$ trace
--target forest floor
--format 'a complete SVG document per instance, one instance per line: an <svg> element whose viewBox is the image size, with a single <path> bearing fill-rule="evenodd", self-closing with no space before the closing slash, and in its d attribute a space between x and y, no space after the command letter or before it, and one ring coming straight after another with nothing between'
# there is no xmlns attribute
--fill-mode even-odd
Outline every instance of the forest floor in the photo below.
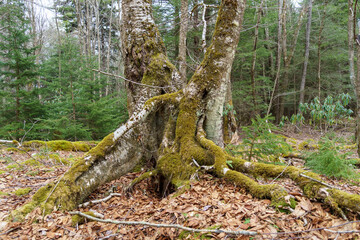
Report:
<svg viewBox="0 0 360 240"><path fill-rule="evenodd" d="M129 195L122 190L135 178L142 173L130 173L117 180L99 187L89 198L89 200L102 199L108 195L111 188L120 196L114 196L110 200L77 209L82 212L93 211L101 214L107 219L122 221L144 221L154 223L178 224L199 229L223 229L237 231L242 230L258 232L258 236L229 236L224 233L214 234L191 233L175 228L157 228L140 225L133 226L94 222L86 222L80 225L73 225L72 216L68 212L54 211L50 215L43 217L40 208L29 214L23 223L10 223L6 221L11 211L28 201L35 192L42 186L60 177L70 167L65 164L84 153L78 152L68 152L62 151L52 152L40 150L19 151L0 145L0 239L180 239L247 239L360 239L360 233L350 232L360 230L360 223L358 215L347 221L338 216L332 214L330 209L325 204L311 201L302 195L302 191L290 179L258 179L260 183L267 184L273 182L281 185L297 199L298 205L293 213L283 213L273 208L268 200L254 198L242 189L229 182L214 177L208 174L199 172L197 181L193 181L190 189L178 196L171 195L164 197L158 195L150 179L137 184ZM293 129L286 129L284 134L300 142L309 139L316 141L320 139L321 133L310 128L303 128L300 134L294 133ZM360 186L359 182L332 179L322 176L324 181L343 190L353 193L360 194ZM345 139L349 139L353 132L344 130L335 133ZM302 163L300 159L298 165Z"/></svg>

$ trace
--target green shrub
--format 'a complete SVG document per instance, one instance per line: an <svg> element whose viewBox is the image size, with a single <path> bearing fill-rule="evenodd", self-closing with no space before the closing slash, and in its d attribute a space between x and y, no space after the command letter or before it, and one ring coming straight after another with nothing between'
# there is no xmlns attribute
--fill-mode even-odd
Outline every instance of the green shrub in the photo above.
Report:
<svg viewBox="0 0 360 240"><path fill-rule="evenodd" d="M349 94L342 93L335 98L331 96L327 96L322 103L317 96L309 103L299 104L300 113L292 115L290 119L285 116L281 117L280 126L282 126L285 121L290 121L292 124L303 123L306 121L311 125L316 126L327 131L329 128L345 122L345 120L351 119L353 112L348 106L350 102L351 98Z"/></svg>
<svg viewBox="0 0 360 240"><path fill-rule="evenodd" d="M284 154L287 154L292 151L292 147L288 144L283 136L272 133L277 129L275 125L271 123L272 117L269 116L262 118L260 116L256 116L256 118L251 120L252 124L249 126L242 128L245 134L245 137L243 141L246 150L242 152L244 152L246 156L249 161L254 157L259 160L272 161L277 161L280 156Z"/></svg>
<svg viewBox="0 0 360 240"><path fill-rule="evenodd" d="M357 161L350 160L346 157L353 153L340 153L339 151L341 147L336 145L335 140L330 140L327 138L323 138L319 143L319 150L316 152L310 154L306 159L306 166L312 169L316 172L330 177L350 179L356 177L356 173L354 170L354 165Z"/></svg>

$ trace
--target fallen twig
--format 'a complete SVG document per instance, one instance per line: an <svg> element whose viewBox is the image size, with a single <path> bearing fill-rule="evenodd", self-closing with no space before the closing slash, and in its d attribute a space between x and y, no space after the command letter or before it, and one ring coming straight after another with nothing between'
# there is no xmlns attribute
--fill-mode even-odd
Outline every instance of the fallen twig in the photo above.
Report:
<svg viewBox="0 0 360 240"><path fill-rule="evenodd" d="M102 199L99 199L86 202L79 205L79 207L85 207L91 204L97 204L95 203L105 202L114 196L122 196L122 194L116 193L112 193L106 197Z"/></svg>
<svg viewBox="0 0 360 240"><path fill-rule="evenodd" d="M45 212L46 209L45 206L48 200L52 194L53 193L60 182L61 180L64 176L66 172L59 178L59 179L56 184L53 188L52 190L47 197L44 203L44 207L42 215L43 216L42 221L43 222L44 222Z"/></svg>
<svg viewBox="0 0 360 240"><path fill-rule="evenodd" d="M308 176L301 173L299 175L303 177L307 178L311 180L321 184L330 188L334 188L340 190L339 188L326 183L322 182L318 180Z"/></svg>
<svg viewBox="0 0 360 240"><path fill-rule="evenodd" d="M87 218L91 220L106 223L111 223L121 225L119 224L130 225L144 225L152 227L163 228L175 228L180 229L191 232L208 233L223 233L231 235L246 235L251 236L258 235L258 233L256 232L244 231L233 231L218 229L197 229L191 228L176 224L160 224L152 223L141 221L120 221L109 219L102 219L90 216L79 211L75 211L73 212L69 212L69 214L74 215L79 215L83 217Z"/></svg>

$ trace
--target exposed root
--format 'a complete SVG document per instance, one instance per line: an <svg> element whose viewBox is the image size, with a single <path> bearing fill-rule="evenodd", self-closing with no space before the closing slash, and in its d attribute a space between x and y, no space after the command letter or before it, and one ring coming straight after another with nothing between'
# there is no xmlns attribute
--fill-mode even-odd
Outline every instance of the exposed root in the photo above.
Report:
<svg viewBox="0 0 360 240"><path fill-rule="evenodd" d="M308 172L304 170L292 166L290 167L260 163L250 162L240 159L232 157L229 157L235 170L251 174L254 176L260 176L269 178L273 178L278 176L282 173L281 177L289 178L298 184L308 198L313 198L328 203L333 210L341 216L344 217L343 210L349 209L354 212L360 213L360 195L352 194L345 192L335 188L324 188L324 184L321 180L320 176L312 172Z"/></svg>
<svg viewBox="0 0 360 240"><path fill-rule="evenodd" d="M138 183L148 178L153 177L157 175L159 171L156 168L155 170L149 171L140 175L140 176L136 178L132 181L131 182L124 190L126 191L124 192L128 192L132 191L133 187Z"/></svg>
<svg viewBox="0 0 360 240"><path fill-rule="evenodd" d="M116 193L110 193L108 196L102 199L99 199L86 202L79 205L78 207L87 207L87 206L101 202L105 202L109 200L110 199L115 196L120 196L118 197L122 196L122 194Z"/></svg>
<svg viewBox="0 0 360 240"><path fill-rule="evenodd" d="M260 185L255 181L238 171L231 170L227 168L227 163L226 161L229 156L218 146L213 142L205 138L205 133L198 123L198 131L197 136L199 141L202 146L210 151L215 157L215 172L218 176L223 177L227 180L237 185L242 187L255 197L260 198L268 198L272 200L272 204L277 207L295 207L295 200L288 195L287 191L278 185L274 184L268 185Z"/></svg>

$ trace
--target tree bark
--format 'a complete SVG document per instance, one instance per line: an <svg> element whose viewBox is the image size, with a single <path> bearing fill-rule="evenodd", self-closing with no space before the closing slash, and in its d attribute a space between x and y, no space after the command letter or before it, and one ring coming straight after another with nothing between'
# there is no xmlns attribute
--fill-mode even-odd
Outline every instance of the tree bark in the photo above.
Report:
<svg viewBox="0 0 360 240"><path fill-rule="evenodd" d="M304 61L303 72L300 89L300 98L299 102L300 104L304 103L305 89L306 79L308 63L309 58L310 44L310 34L311 30L312 12L312 0L309 0L308 15L308 19L306 27L306 39L305 54Z"/></svg>
<svg viewBox="0 0 360 240"><path fill-rule="evenodd" d="M258 39L259 30L259 26L261 18L264 1L262 1L260 5L257 9L257 19L255 28L253 48L253 53L252 64L250 73L251 77L251 83L253 107L252 116L253 117L258 114L256 98L256 91L255 76L256 58L256 54Z"/></svg>
<svg viewBox="0 0 360 240"><path fill-rule="evenodd" d="M287 1L285 0L279 0L278 3L278 34L277 47L276 66L276 74L275 76L273 90L271 95L269 104L267 112L267 115L269 115L273 104L273 102L278 91L279 86L279 82L281 65L282 44L282 39L283 19L283 11L284 1Z"/></svg>
<svg viewBox="0 0 360 240"><path fill-rule="evenodd" d="M349 53L348 51L349 64L349 68L350 82L354 88L354 92L356 99L357 97L357 92L355 86L355 69L354 54L355 56L354 49L354 13L353 4L354 6L353 0L348 0L348 45Z"/></svg>
<svg viewBox="0 0 360 240"><path fill-rule="evenodd" d="M328 0L325 0L323 12L320 21L320 25L318 39L317 53L318 63L318 70L317 74L318 84L318 96L320 102L321 96L321 52L322 38L322 34L324 27L325 23L326 11L326 7L328 3Z"/></svg>
<svg viewBox="0 0 360 240"><path fill-rule="evenodd" d="M186 61L186 53L187 47L186 43L187 39L188 17L188 0L182 0L181 3L180 33L179 40L179 54L178 58L179 62L179 72L182 78L182 82L184 83L182 87L186 84L187 80L186 73L187 68Z"/></svg>
<svg viewBox="0 0 360 240"><path fill-rule="evenodd" d="M299 16L296 28L294 33L294 37L291 49L290 48L290 53L288 56L287 47L287 43L286 25L284 28L283 37L282 42L283 40L283 48L284 58L283 56L284 62L284 74L281 91L283 93L288 90L289 78L289 71L291 62L294 55L300 30L302 23L307 7L304 5L299 15ZM280 107L280 111L279 115L280 117L284 115L284 97L280 95L279 99Z"/></svg>
<svg viewBox="0 0 360 240"><path fill-rule="evenodd" d="M131 116L127 122L102 140L96 147L92 149L55 183L51 183L39 189L30 202L12 213L13 219L18 220L39 205L47 213L56 208L64 210L73 209L101 184L112 180L128 172L143 158L147 159L152 158L156 160L156 168L134 180L134 184L148 177L160 175L164 187L170 183L175 190L182 191L190 187L190 179L199 169L192 163L196 162L200 165L211 165L216 176L224 178L245 189L254 196L260 198L270 198L274 206L286 208L293 205L290 197L285 189L276 184L262 185L240 172L245 172L251 175L276 177L283 176L288 177L298 183L308 197L322 200L331 198L340 207L360 210L360 196L327 189L322 185L299 175L306 172L310 178L320 180L318 175L292 167L253 163L229 156L217 143L222 140L222 116L225 97L229 84L229 77L239 38L245 4L243 0L224 0L220 7L213 37L203 60L184 89L178 90L177 84L181 78L174 66L169 62L158 31L151 16L151 2L144 0L123 0L123 28L122 36L125 65L128 93L135 94L128 98ZM228 165L229 160L233 165Z"/></svg>

